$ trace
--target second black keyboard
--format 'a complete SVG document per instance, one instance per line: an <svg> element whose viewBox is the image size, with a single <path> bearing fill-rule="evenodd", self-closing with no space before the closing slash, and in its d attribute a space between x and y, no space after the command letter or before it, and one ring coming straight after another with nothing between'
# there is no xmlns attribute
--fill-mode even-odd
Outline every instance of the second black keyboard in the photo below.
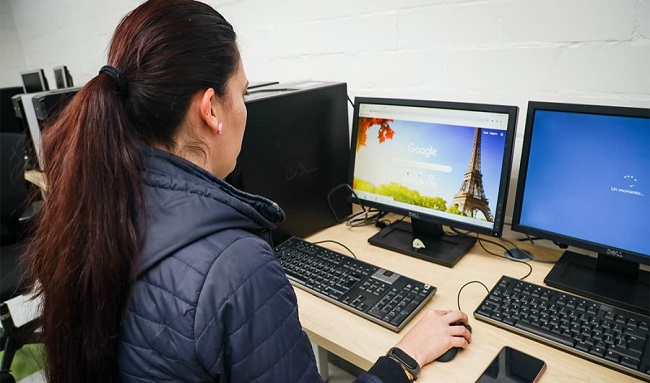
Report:
<svg viewBox="0 0 650 383"><path fill-rule="evenodd" d="M649 317L636 313L620 309L588 299L535 284L503 276L492 289L474 313L475 318L545 343L598 363L645 380L650 380L650 360Z"/></svg>
<svg viewBox="0 0 650 383"><path fill-rule="evenodd" d="M290 281L296 286L396 332L402 329L436 292L436 287L404 276L295 237L292 237L275 248L276 255Z"/></svg>

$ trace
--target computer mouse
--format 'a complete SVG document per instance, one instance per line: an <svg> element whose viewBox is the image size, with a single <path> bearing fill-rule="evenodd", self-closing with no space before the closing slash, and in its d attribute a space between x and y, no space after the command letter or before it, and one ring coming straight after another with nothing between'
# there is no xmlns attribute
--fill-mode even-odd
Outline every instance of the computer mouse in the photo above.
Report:
<svg viewBox="0 0 650 383"><path fill-rule="evenodd" d="M460 348L458 347L452 347L447 351L437 358L436 361L441 362L448 362L454 359ZM466 325L461 322L456 322L456 323L449 324L453 326L458 325L464 325L471 334L472 331L472 327L468 324Z"/></svg>

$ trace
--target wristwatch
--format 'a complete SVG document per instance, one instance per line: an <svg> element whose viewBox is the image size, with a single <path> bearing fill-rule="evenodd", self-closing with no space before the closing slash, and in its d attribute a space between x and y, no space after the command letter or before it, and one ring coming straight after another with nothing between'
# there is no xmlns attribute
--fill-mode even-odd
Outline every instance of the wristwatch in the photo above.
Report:
<svg viewBox="0 0 650 383"><path fill-rule="evenodd" d="M418 363L410 356L406 352L396 347L392 347L386 355L390 358L398 362L401 366L410 380L413 381L417 380L420 373L421 369Z"/></svg>

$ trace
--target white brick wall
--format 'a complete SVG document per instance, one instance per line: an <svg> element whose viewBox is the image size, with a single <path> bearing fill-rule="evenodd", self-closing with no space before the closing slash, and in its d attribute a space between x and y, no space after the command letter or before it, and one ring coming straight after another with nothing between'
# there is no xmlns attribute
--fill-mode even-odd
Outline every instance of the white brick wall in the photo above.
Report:
<svg viewBox="0 0 650 383"><path fill-rule="evenodd" d="M21 86L19 73L26 69L25 57L24 56L22 46L18 37L16 28L14 22L13 14L10 3L4 0L0 0L0 85L5 86Z"/></svg>
<svg viewBox="0 0 650 383"><path fill-rule="evenodd" d="M528 100L607 104L627 106L650 107L650 0L207 0L236 27L248 76L251 81L314 79L348 82L350 96L380 96L510 104L520 106L517 160ZM53 85L52 67L67 64L77 85L93 77L105 62L106 50L112 32L121 17L141 2L134 0L93 1L89 0L0 0L2 6L0 86L20 84L19 73L24 68L43 68Z"/></svg>
<svg viewBox="0 0 650 383"><path fill-rule="evenodd" d="M528 98L650 106L650 0L354 0L258 0L222 1L207 1L224 14L236 27L250 80L287 80L302 78L346 81L352 95L379 95L428 98L450 97L456 100L515 103L524 108ZM67 64L77 83L82 84L94 75L104 62L111 33L121 17L140 2L133 0L94 1L86 0L2 0L2 61L0 86L19 85L18 73L25 68L43 68L51 81L53 66Z"/></svg>

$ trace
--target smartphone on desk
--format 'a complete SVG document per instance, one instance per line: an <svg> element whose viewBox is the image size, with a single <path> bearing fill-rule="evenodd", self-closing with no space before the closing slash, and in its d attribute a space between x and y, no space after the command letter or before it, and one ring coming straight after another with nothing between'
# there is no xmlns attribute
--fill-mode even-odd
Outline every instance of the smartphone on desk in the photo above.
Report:
<svg viewBox="0 0 650 383"><path fill-rule="evenodd" d="M537 358L505 345L500 351L499 354L495 357L476 382L477 383L537 383L546 368L545 362Z"/></svg>

